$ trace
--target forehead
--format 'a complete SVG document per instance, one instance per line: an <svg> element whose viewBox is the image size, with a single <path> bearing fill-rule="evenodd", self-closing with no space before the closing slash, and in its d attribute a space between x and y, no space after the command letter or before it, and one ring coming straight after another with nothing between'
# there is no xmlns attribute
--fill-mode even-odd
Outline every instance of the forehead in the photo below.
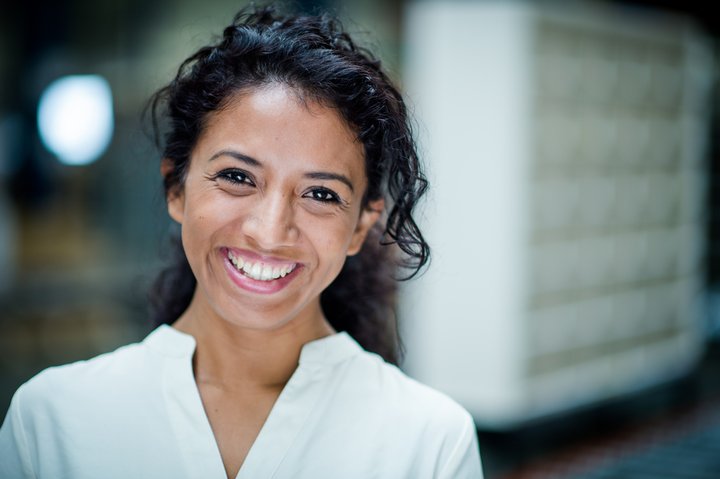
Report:
<svg viewBox="0 0 720 479"><path fill-rule="evenodd" d="M210 150L234 147L241 148L243 153L251 156L261 162L283 162L287 167L293 166L333 167L362 172L364 177L364 148L354 132L337 110L301 94L296 90L283 85L274 84L235 93L221 108L208 117L195 149L193 156L212 154Z"/></svg>

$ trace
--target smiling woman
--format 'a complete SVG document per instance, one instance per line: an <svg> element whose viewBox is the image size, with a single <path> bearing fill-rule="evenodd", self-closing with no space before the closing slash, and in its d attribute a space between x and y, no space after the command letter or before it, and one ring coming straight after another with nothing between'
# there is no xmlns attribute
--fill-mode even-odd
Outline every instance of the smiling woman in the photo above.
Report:
<svg viewBox="0 0 720 479"><path fill-rule="evenodd" d="M201 49L182 65L175 79L153 98L155 120L166 115L169 122L161 166L170 217L182 226L177 262L161 275L154 290L159 327L144 340L94 359L44 371L18 389L0 433L0 477L65 477L410 478L476 478L482 476L474 426L471 417L451 399L408 378L394 366L398 349L393 310L395 264L409 269L410 278L427 262L428 248L413 219L413 209L425 189L403 99L369 53L357 47L336 21L322 16L278 16L268 9L239 14L218 43Z"/></svg>
<svg viewBox="0 0 720 479"><path fill-rule="evenodd" d="M364 193L367 189L363 148L341 116L335 111L313 100L303 101L286 85L272 83L246 92L235 92L225 107L210 117L193 150L182 189L171 191L168 204L170 215L181 225L184 250L198 284L189 307L175 324L176 328L192 334L196 316L207 322L214 318L222 324L229 323L254 331L274 330L276 334L291 326L296 332L307 327L306 338L333 331L319 304L321 294L339 274L347 256L358 253L370 227L377 222L383 206L382 198L365 202ZM172 160L166 159L163 167L166 174L173 170ZM202 314L193 314L200 309L207 311Z"/></svg>

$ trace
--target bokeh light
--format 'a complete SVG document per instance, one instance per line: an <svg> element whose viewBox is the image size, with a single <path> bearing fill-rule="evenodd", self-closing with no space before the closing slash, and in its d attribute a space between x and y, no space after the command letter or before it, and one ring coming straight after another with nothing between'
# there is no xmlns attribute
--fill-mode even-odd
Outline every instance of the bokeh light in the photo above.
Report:
<svg viewBox="0 0 720 479"><path fill-rule="evenodd" d="M99 75L72 75L60 78L51 83L42 94L38 107L38 127L42 142L62 163L70 165L85 165L93 162L101 156L111 141L114 126L113 115L112 93L108 82Z"/></svg>

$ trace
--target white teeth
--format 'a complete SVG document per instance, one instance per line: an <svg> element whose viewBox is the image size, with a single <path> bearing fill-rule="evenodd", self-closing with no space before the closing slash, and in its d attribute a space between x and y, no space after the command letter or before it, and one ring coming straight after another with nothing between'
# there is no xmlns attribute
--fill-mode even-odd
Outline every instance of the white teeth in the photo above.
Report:
<svg viewBox="0 0 720 479"><path fill-rule="evenodd" d="M292 264L280 267L281 266L273 266L259 262L254 263L234 255L232 252L228 251L228 258L231 262L238 270L243 272L247 276L255 280L266 281L274 280L285 276L295 269L296 265Z"/></svg>
<svg viewBox="0 0 720 479"><path fill-rule="evenodd" d="M236 266L237 269L242 269L244 265L244 261L242 258L234 256L232 252L228 252L228 257L232 263Z"/></svg>
<svg viewBox="0 0 720 479"><path fill-rule="evenodd" d="M249 274L252 277L257 279L261 279L261 277L262 267L260 263L255 263L254 265L253 263L251 270Z"/></svg>

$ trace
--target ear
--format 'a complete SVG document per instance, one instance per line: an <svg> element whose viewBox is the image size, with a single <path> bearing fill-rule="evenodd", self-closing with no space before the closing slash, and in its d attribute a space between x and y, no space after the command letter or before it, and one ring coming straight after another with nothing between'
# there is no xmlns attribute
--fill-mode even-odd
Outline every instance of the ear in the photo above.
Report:
<svg viewBox="0 0 720 479"><path fill-rule="evenodd" d="M184 217L184 195L181 188L171 190L167 193L166 200L169 215L174 220L180 224L182 224ZM164 158L161 162L161 173L164 179L165 178L174 171L174 165L171 159Z"/></svg>
<svg viewBox="0 0 720 479"><path fill-rule="evenodd" d="M360 251L362 246L369 231L378 220L384 209L384 199L377 199L379 200L370 201L362 211L348 249L347 254L349 256L355 255Z"/></svg>

